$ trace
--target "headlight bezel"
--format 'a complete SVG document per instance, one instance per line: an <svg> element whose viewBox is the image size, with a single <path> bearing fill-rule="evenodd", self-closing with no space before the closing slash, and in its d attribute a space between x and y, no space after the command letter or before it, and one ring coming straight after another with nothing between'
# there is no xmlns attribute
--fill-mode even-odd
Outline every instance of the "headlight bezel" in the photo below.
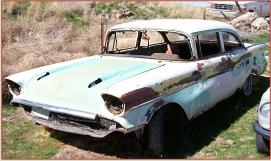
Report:
<svg viewBox="0 0 271 161"><path fill-rule="evenodd" d="M108 94L103 94L101 95L104 101L104 103L108 111L115 115L120 115L124 113L125 109L125 105L122 100L115 96Z"/></svg>
<svg viewBox="0 0 271 161"><path fill-rule="evenodd" d="M16 96L20 95L22 91L22 87L17 83L11 80L7 79L6 78L6 82L7 82L10 93Z"/></svg>

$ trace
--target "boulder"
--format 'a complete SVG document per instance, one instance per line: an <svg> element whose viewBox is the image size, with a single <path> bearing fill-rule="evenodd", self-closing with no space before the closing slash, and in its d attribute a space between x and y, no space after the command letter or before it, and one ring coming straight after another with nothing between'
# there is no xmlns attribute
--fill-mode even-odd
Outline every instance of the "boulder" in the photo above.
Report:
<svg viewBox="0 0 271 161"><path fill-rule="evenodd" d="M256 12L250 12L246 13L236 18L231 21L231 24L235 27L242 30L251 30L251 25L253 21L257 18L258 18L258 16Z"/></svg>
<svg viewBox="0 0 271 161"><path fill-rule="evenodd" d="M258 18L252 22L251 26L252 30L252 32L259 32L257 31L264 32L268 32L270 28L269 27L269 23L262 17L260 17Z"/></svg>

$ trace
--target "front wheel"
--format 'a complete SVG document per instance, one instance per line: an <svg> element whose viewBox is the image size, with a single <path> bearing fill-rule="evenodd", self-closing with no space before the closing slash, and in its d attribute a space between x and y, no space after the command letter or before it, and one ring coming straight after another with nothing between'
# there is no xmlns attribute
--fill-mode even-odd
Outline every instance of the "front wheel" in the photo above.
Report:
<svg viewBox="0 0 271 161"><path fill-rule="evenodd" d="M270 143L269 140L264 139L261 135L257 134L256 135L256 146L258 151L264 153L269 153L269 147Z"/></svg>
<svg viewBox="0 0 271 161"><path fill-rule="evenodd" d="M157 157L163 158L164 153L165 137L165 125L164 112L163 114L162 110L159 110L151 119L148 126L148 145L150 152L156 156Z"/></svg>
<svg viewBox="0 0 271 161"><path fill-rule="evenodd" d="M241 90L242 94L246 96L249 96L251 94L252 90L252 75L249 75L249 76L245 82Z"/></svg>

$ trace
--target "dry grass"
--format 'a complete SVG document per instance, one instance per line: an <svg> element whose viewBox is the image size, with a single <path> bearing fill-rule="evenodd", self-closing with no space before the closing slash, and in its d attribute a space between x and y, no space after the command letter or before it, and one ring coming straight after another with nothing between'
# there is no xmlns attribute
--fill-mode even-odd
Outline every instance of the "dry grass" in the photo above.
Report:
<svg viewBox="0 0 271 161"><path fill-rule="evenodd" d="M179 4L175 2L159 2L159 4L158 5L166 8L166 9L169 13L169 17L172 18L179 18L184 19L182 18L191 19L203 19L204 17L204 7L196 6L191 6L179 3Z"/></svg>

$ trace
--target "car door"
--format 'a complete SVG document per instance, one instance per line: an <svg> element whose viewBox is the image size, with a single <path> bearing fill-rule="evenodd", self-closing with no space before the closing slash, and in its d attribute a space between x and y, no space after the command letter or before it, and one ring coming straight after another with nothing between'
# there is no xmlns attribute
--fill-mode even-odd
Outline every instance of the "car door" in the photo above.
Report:
<svg viewBox="0 0 271 161"><path fill-rule="evenodd" d="M231 71L232 82L233 82L231 86L232 86L233 90L236 90L241 87L251 72L251 67L252 61L249 59L251 59L248 55L247 50L241 42L241 41L238 37L238 36L233 33L229 32L220 32L221 37L222 39L222 43L224 47L224 55L227 55L228 58L230 63L232 64L231 67L232 73Z"/></svg>
<svg viewBox="0 0 271 161"><path fill-rule="evenodd" d="M199 114L207 110L218 102L230 96L233 92L232 68L228 62L228 58L232 55L224 52L224 48L222 42L221 37L218 32L214 31L208 31L210 32L205 32L194 36L195 42L196 42L197 52L199 58L197 62L198 66L198 69L201 73L203 77L202 82L201 80L200 85L196 91L200 91L198 97L195 101L201 102L198 106L194 106L192 110L195 113ZM200 99L204 97L204 100ZM208 97L204 96L208 95Z"/></svg>

